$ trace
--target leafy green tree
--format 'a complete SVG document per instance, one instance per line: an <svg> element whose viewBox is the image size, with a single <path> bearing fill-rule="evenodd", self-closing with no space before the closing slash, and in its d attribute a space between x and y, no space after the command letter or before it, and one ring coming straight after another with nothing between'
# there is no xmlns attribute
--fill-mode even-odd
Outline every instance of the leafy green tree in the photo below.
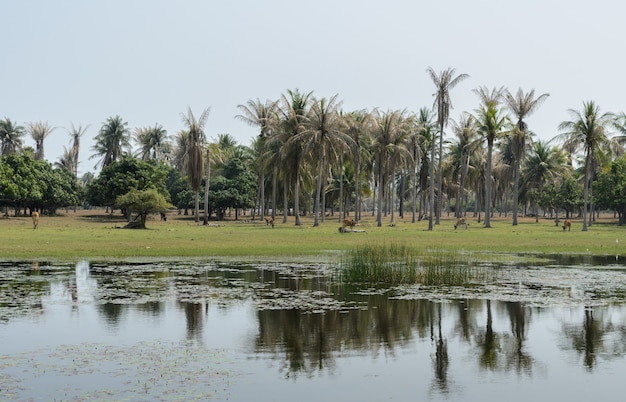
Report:
<svg viewBox="0 0 626 402"><path fill-rule="evenodd" d="M568 218L572 216L573 212L580 209L583 204L583 189L581 183L570 174L565 174L562 178L558 191L557 206L565 211L565 217Z"/></svg>
<svg viewBox="0 0 626 402"><path fill-rule="evenodd" d="M596 201L598 206L615 210L618 214L620 227L626 222L626 157L621 157L616 159L612 162L609 170L601 173L598 177L595 187L595 193Z"/></svg>
<svg viewBox="0 0 626 402"><path fill-rule="evenodd" d="M172 206L163 195L153 188L142 190L132 189L124 195L117 196L116 203L119 207L126 209L131 214L136 214L124 228L145 229L145 225L148 214L159 212L164 212Z"/></svg>
<svg viewBox="0 0 626 402"><path fill-rule="evenodd" d="M209 196L209 203L215 211L218 220L223 220L227 209L234 208L236 215L236 219L238 219L238 210L242 208L249 208L254 206L254 202L256 189L256 183L255 175L249 164L244 163L241 159L235 157L226 162L222 170L222 174L211 179L210 186L212 190Z"/></svg>
<svg viewBox="0 0 626 402"><path fill-rule="evenodd" d="M160 164L153 161L142 161L138 159L130 157L124 157L124 158L105 167L101 171L97 179L87 186L87 201L92 205L112 207L116 207L116 200L118 196L128 193L131 189L140 190L144 190L154 188L165 197L169 200L169 194L166 188L167 167L163 164Z"/></svg>
<svg viewBox="0 0 626 402"><path fill-rule="evenodd" d="M188 211L194 207L194 193L190 186L188 179L186 177L182 176L179 170L175 168L169 168L166 183L167 189L170 195L172 204L179 210L184 210L184 214L188 216Z"/></svg>
<svg viewBox="0 0 626 402"><path fill-rule="evenodd" d="M4 156L13 153L15 153L21 149L23 145L23 137L25 132L24 127L13 123L10 119L6 118L0 121L0 156Z"/></svg>
<svg viewBox="0 0 626 402"><path fill-rule="evenodd" d="M96 152L89 159L100 157L100 159L96 166L105 167L122 158L124 154L129 152L131 147L130 142L130 132L127 127L128 123L123 120L120 116L109 117L102 126L98 134L95 138L95 143L91 149Z"/></svg>
<svg viewBox="0 0 626 402"><path fill-rule="evenodd" d="M192 188L195 194L195 221L199 223L199 194L204 173L204 162L203 151L205 139L204 127L209 116L210 108L205 109L197 119L190 108L188 108L187 115L181 113L182 119L188 130L189 136L187 169L188 177Z"/></svg>

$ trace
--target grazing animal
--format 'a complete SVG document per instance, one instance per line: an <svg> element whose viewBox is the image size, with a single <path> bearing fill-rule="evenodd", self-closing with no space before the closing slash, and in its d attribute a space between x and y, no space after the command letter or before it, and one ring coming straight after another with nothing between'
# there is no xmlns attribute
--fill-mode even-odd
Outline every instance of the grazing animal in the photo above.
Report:
<svg viewBox="0 0 626 402"><path fill-rule="evenodd" d="M167 221L167 217L165 213L161 212L160 215L161 220L163 221Z"/></svg>
<svg viewBox="0 0 626 402"><path fill-rule="evenodd" d="M568 231L571 231L571 220L567 219L563 222L563 230L564 232L567 228Z"/></svg>
<svg viewBox="0 0 626 402"><path fill-rule="evenodd" d="M31 215L33 223L33 229L37 229L38 227L39 220L40 216L39 212L35 211L33 211Z"/></svg>
<svg viewBox="0 0 626 402"><path fill-rule="evenodd" d="M274 219L270 217L266 218L265 217L266 225L267 226L272 226L270 227L274 228Z"/></svg>
<svg viewBox="0 0 626 402"><path fill-rule="evenodd" d="M469 226L469 224L466 220L466 218L459 218L455 224L454 227L455 231L458 227L463 226L467 230Z"/></svg>
<svg viewBox="0 0 626 402"><path fill-rule="evenodd" d="M347 218L342 221L342 228L345 230L346 227L353 228L357 223L354 219L350 218Z"/></svg>

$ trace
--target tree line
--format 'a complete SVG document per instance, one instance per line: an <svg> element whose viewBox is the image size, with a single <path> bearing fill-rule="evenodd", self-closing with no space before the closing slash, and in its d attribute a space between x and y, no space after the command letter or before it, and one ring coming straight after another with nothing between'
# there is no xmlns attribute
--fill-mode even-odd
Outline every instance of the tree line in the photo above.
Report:
<svg viewBox="0 0 626 402"><path fill-rule="evenodd" d="M488 228L494 214L512 214L512 225L518 225L518 215L553 215L582 216L584 230L593 223L598 208L613 209L624 223L624 196L621 192L626 114L603 112L594 101L586 101L581 110L568 109L570 119L559 124L559 134L549 141L536 140L527 120L550 95L520 90L514 93L505 88L476 87L477 109L461 112L456 121L450 117L452 89L469 77L450 68L439 72L427 69L436 89L432 107L423 107L419 111L374 109L345 112L337 95L324 99L298 89L288 90L276 100L250 100L238 106L241 113L234 117L259 129L250 146L238 145L231 135L221 133L215 141L207 140L204 130L211 109L205 109L197 118L190 109L180 115L184 127L171 137L160 124L131 130L121 116L108 117L97 133L90 158L98 158L99 177L76 177L81 137L88 128L72 126L68 131L71 144L53 166L44 162L44 140L55 128L40 122L20 126L7 119L0 120L1 160L0 201L4 207L52 209L78 202L74 199L51 202L32 194L18 194L15 188L29 188L29 183L14 182L16 154L40 164L34 171L66 172L64 178L73 177L76 198L91 205L118 207L118 198L132 190L155 190L180 211L192 210L197 222L202 215L205 225L211 216L222 220L228 211L251 211L252 215L277 217L280 213L285 224L291 217L296 225L301 225L300 216L312 212L315 227L330 214L340 220L350 215L359 220L364 212L373 214L379 227L386 218L392 226L397 216L406 220L409 213L413 223L425 217L431 230L445 212L459 217L471 214ZM28 132L36 143L35 149L23 148L23 136Z"/></svg>

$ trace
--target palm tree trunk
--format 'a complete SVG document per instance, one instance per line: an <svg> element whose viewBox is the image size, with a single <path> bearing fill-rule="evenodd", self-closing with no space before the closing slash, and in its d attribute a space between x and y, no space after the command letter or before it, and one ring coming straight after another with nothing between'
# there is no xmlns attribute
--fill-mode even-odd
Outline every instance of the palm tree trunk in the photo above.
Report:
<svg viewBox="0 0 626 402"><path fill-rule="evenodd" d="M439 150L438 154L439 158L438 163L438 171L437 173L438 177L437 182L438 180L438 193L436 213L436 220L435 224L438 225L440 224L440 217L442 210L443 201L442 184L442 165L443 147L442 149L443 131L444 127L442 122L440 127L439 140Z"/></svg>
<svg viewBox="0 0 626 402"><path fill-rule="evenodd" d="M513 207L513 211L512 226L518 226L518 219L519 197L519 160L516 156L514 167L514 186Z"/></svg>
<svg viewBox="0 0 626 402"><path fill-rule="evenodd" d="M382 156L383 155L379 156L378 173L378 198L377 202L378 206L377 211L377 226L380 227L382 226L382 217L383 199L384 193L383 174L383 170L381 162Z"/></svg>
<svg viewBox="0 0 626 402"><path fill-rule="evenodd" d="M435 180L434 179L434 164L435 146L435 142L433 137L431 140L431 157L429 173L430 194L429 207L430 208L428 230L433 231L433 224L434 204L435 200L434 189Z"/></svg>
<svg viewBox="0 0 626 402"><path fill-rule="evenodd" d="M295 225L297 226L301 226L300 214L299 207L299 182L298 171L299 163L296 164L296 169L293 173L295 183L294 184L294 207Z"/></svg>
<svg viewBox="0 0 626 402"><path fill-rule="evenodd" d="M317 182L316 189L316 193L314 203L314 222L313 226L315 227L319 226L320 202L321 189L323 172L324 158L324 154L323 151L319 162Z"/></svg>
<svg viewBox="0 0 626 402"><path fill-rule="evenodd" d="M275 214L276 212L277 189L277 178L278 174L276 166L273 170L272 179L272 196L271 194L272 200L272 215L271 213L272 220L275 220L276 218Z"/></svg>
<svg viewBox="0 0 626 402"><path fill-rule="evenodd" d="M582 231L588 231L587 222L587 215L588 197L589 167L589 152L586 157L585 170L584 180L583 193L583 222Z"/></svg>
<svg viewBox="0 0 626 402"><path fill-rule="evenodd" d="M487 166L487 173L485 179L485 199L484 203L485 215L484 223L486 228L490 228L491 206L491 193L492 189L491 187L492 165L491 167L492 160L493 144L493 140L491 137L488 141Z"/></svg>
<svg viewBox="0 0 626 402"><path fill-rule="evenodd" d="M283 223L287 223L288 219L289 208L288 199L288 184L289 184L287 179L285 179L283 185L283 206L284 204L283 211Z"/></svg>
<svg viewBox="0 0 626 402"><path fill-rule="evenodd" d="M343 206L343 187L344 175L343 162L343 158L341 155L339 161L340 176L339 197L339 206L338 221L341 222L341 220L345 218L346 216Z"/></svg>
<svg viewBox="0 0 626 402"><path fill-rule="evenodd" d="M204 197L204 218L203 223L204 225L208 225L208 219L209 215L208 210L208 199L209 191L210 169L210 155L209 150L207 147L206 154L206 165L207 163L206 172L205 186Z"/></svg>

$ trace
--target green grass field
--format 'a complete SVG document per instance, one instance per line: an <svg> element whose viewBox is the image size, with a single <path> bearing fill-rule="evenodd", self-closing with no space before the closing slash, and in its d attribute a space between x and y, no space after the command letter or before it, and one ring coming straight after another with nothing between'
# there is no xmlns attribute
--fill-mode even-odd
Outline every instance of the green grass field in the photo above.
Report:
<svg viewBox="0 0 626 402"><path fill-rule="evenodd" d="M329 217L317 227L313 227L311 218L303 218L301 227L296 227L292 216L287 223L282 223L282 216L278 217L274 228L267 227L264 222L236 222L232 220L212 222L210 226L195 223L192 217L170 214L166 223L153 216L147 223L148 230L120 229L125 223L118 215L110 216L104 210L68 211L54 217L42 216L38 229L33 230L30 217L16 217L0 218L0 260L33 259L49 259L71 261L85 258L96 259L124 259L134 257L176 257L303 258L325 258L366 243L397 243L424 250L551 254L556 253L606 255L625 255L626 227L619 227L612 216L602 217L585 232L581 232L581 221L574 219L571 232L565 232L550 219L522 218L516 227L511 226L511 217L496 217L492 219L492 228L485 228L470 216L470 228L454 230L452 217L444 216L440 225L436 225L433 231L427 231L428 221L410 223L410 215L404 220L396 217L396 227L388 226L389 217L384 218L382 227L376 227L375 218L368 214L356 228L362 232L340 234L337 217Z"/></svg>

